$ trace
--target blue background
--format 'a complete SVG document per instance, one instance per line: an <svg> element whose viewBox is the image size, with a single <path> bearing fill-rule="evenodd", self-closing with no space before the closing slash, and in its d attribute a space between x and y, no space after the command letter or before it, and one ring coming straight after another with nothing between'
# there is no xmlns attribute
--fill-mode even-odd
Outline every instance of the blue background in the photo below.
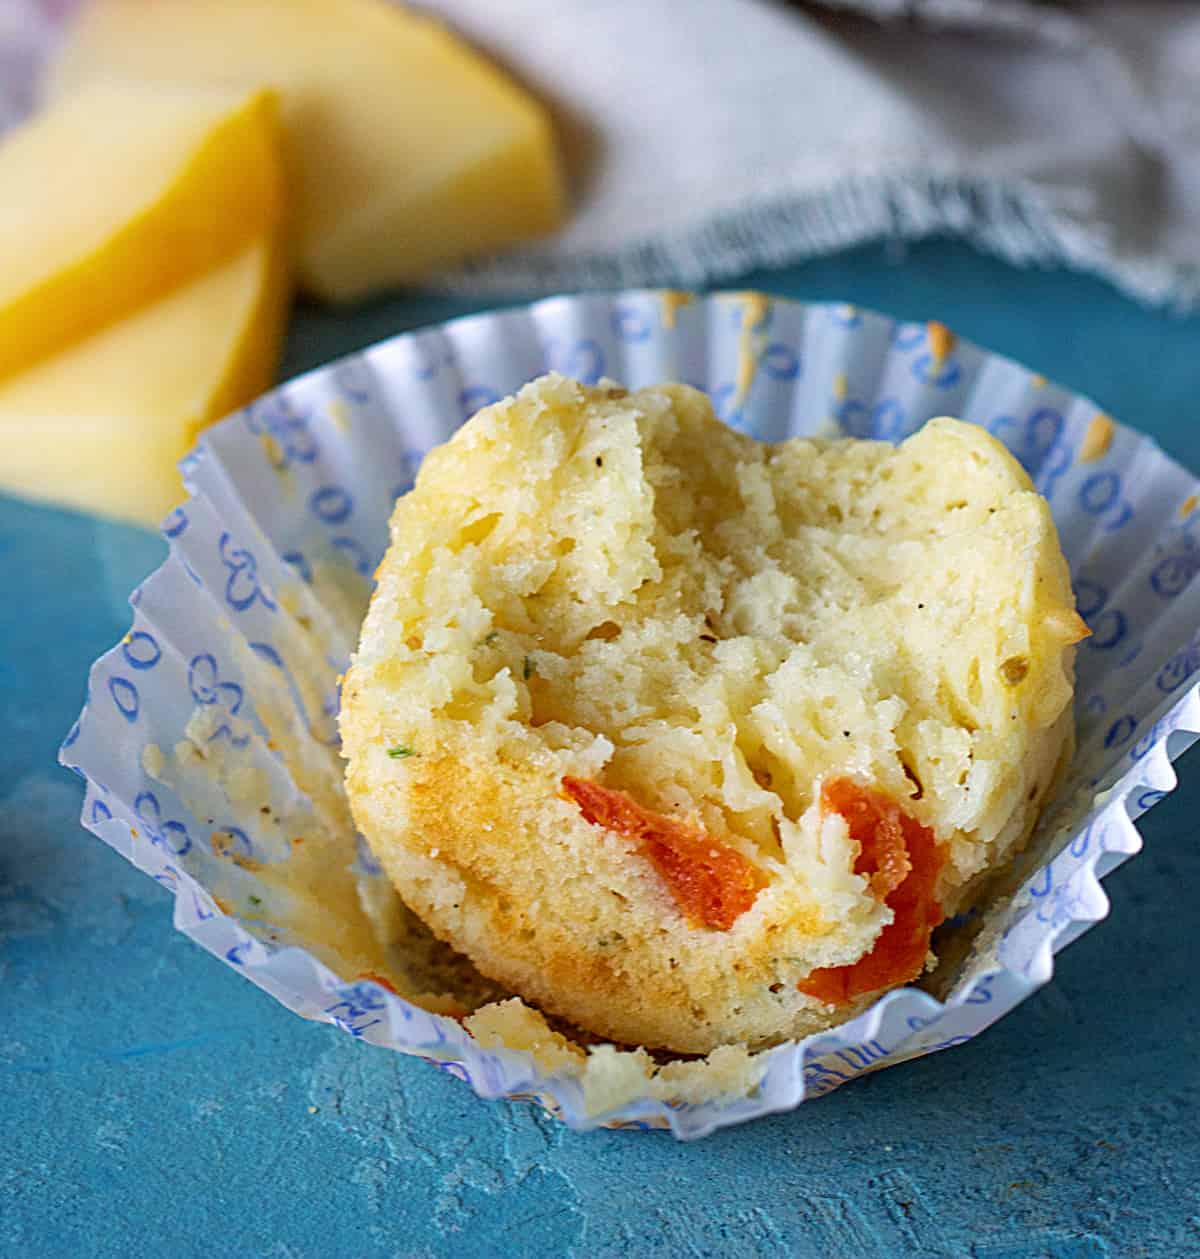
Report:
<svg viewBox="0 0 1200 1259"><path fill-rule="evenodd" d="M170 929L170 895L79 828L80 783L54 764L56 747L80 708L88 664L128 628L127 592L161 559L162 543L138 531L0 498L0 1189L0 1256L257 1255L284 1258L536 1255L1035 1259L1200 1256L1200 1025L1195 937L1200 926L1200 748L1181 762L1183 786L1142 821L1147 851L1107 880L1113 914L1060 957L1055 981L977 1042L858 1081L797 1111L683 1146L663 1134L573 1134L528 1107L478 1101L465 1086L427 1066L298 1019ZM1141 310L1095 280L1058 272L1021 272L936 240L902 252L882 245L733 282L795 297L843 299L907 318L940 318L958 332L1090 396L1200 470L1200 320ZM300 308L287 350L287 376L398 331L481 308L466 300L412 296L349 313Z"/></svg>

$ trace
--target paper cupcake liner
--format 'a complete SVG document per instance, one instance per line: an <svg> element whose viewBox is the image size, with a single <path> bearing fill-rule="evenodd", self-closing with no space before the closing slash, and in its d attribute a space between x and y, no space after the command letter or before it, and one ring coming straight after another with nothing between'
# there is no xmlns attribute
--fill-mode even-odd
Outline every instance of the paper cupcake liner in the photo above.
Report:
<svg viewBox="0 0 1200 1259"><path fill-rule="evenodd" d="M174 925L297 1013L435 1063L468 1082L481 1097L534 1099L572 1127L666 1128L687 1139L822 1095L859 1075L971 1039L1052 977L1054 954L1108 912L1099 880L1142 846L1133 820L1176 785L1171 763L1200 732L1200 591L1199 482L1143 436L1114 423L1093 404L1010 361L955 338L939 325L904 323L845 305L796 303L752 294L688 295L645 291L554 299L403 335L290 382L208 431L184 466L191 499L164 523L171 556L132 596L133 629L91 669L88 701L60 756L87 779L82 824L176 894ZM578 1078L546 1075L525 1051L485 1049L452 1017L430 1013L370 979L340 974L246 906L278 900L270 863L288 854L287 828L336 834L350 860L355 842L341 793L335 722L338 676L347 664L395 496L410 486L422 456L475 411L551 368L590 383L606 376L632 388L675 378L707 390L724 421L763 440L842 433L897 441L935 415L952 414L986 427L1015 452L1051 504L1091 636L1079 651L1076 705L1079 749L1071 774L1002 895L984 913L960 961L926 991L898 989L843 1026L757 1055L761 1079L752 1094L696 1103L641 1097L604 1113L590 1113ZM359 841L358 877L368 891L382 876Z"/></svg>

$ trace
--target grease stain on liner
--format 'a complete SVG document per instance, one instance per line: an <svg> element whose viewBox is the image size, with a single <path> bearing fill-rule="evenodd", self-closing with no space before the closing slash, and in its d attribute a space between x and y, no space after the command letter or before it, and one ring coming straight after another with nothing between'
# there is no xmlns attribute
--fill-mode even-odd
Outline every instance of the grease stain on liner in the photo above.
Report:
<svg viewBox="0 0 1200 1259"><path fill-rule="evenodd" d="M668 331L673 331L677 326L680 311L690 305L694 299L694 295L690 292L682 290L663 290L660 294L660 310L662 327Z"/></svg>

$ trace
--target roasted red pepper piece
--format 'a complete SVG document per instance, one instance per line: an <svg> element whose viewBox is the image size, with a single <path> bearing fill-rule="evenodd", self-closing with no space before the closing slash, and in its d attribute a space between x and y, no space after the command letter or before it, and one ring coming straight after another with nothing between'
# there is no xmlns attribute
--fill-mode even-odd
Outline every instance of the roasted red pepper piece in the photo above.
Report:
<svg viewBox="0 0 1200 1259"><path fill-rule="evenodd" d="M934 833L907 814L893 799L845 777L824 783L821 797L822 809L840 814L847 822L851 837L861 845L854 872L868 877L871 893L893 910L894 920L883 929L870 952L850 965L815 970L797 984L801 992L834 1005L845 1004L859 996L910 981L923 971L933 929L944 919L941 907L934 895L935 884L946 859L946 848L935 840Z"/></svg>
<svg viewBox="0 0 1200 1259"><path fill-rule="evenodd" d="M750 908L764 882L761 872L740 852L685 823L637 804L627 793L566 775L561 784L587 821L636 841L640 850L665 881L678 907L692 924L727 931L742 913Z"/></svg>

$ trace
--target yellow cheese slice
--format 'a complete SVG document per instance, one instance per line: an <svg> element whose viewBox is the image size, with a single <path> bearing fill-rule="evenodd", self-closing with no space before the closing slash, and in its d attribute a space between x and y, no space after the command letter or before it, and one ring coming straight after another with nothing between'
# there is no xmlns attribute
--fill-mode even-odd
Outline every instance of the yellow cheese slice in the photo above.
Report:
<svg viewBox="0 0 1200 1259"><path fill-rule="evenodd" d="M0 379L124 316L226 260L276 226L281 213L284 193L276 98L271 91L94 84L28 121L0 145Z"/></svg>
<svg viewBox="0 0 1200 1259"><path fill-rule="evenodd" d="M98 0L88 6L67 41L52 78L58 92L105 75L227 83L271 83L281 92L287 154L293 172L300 278L316 294L342 301L425 274L435 267L552 229L561 218L563 194L550 123L540 104L436 22L381 0Z"/></svg>
<svg viewBox="0 0 1200 1259"><path fill-rule="evenodd" d="M205 425L243 404L270 386L277 361L286 310L287 286L282 247L269 239L250 245L230 261L122 321L0 384L0 490L156 527L185 494L176 465Z"/></svg>

